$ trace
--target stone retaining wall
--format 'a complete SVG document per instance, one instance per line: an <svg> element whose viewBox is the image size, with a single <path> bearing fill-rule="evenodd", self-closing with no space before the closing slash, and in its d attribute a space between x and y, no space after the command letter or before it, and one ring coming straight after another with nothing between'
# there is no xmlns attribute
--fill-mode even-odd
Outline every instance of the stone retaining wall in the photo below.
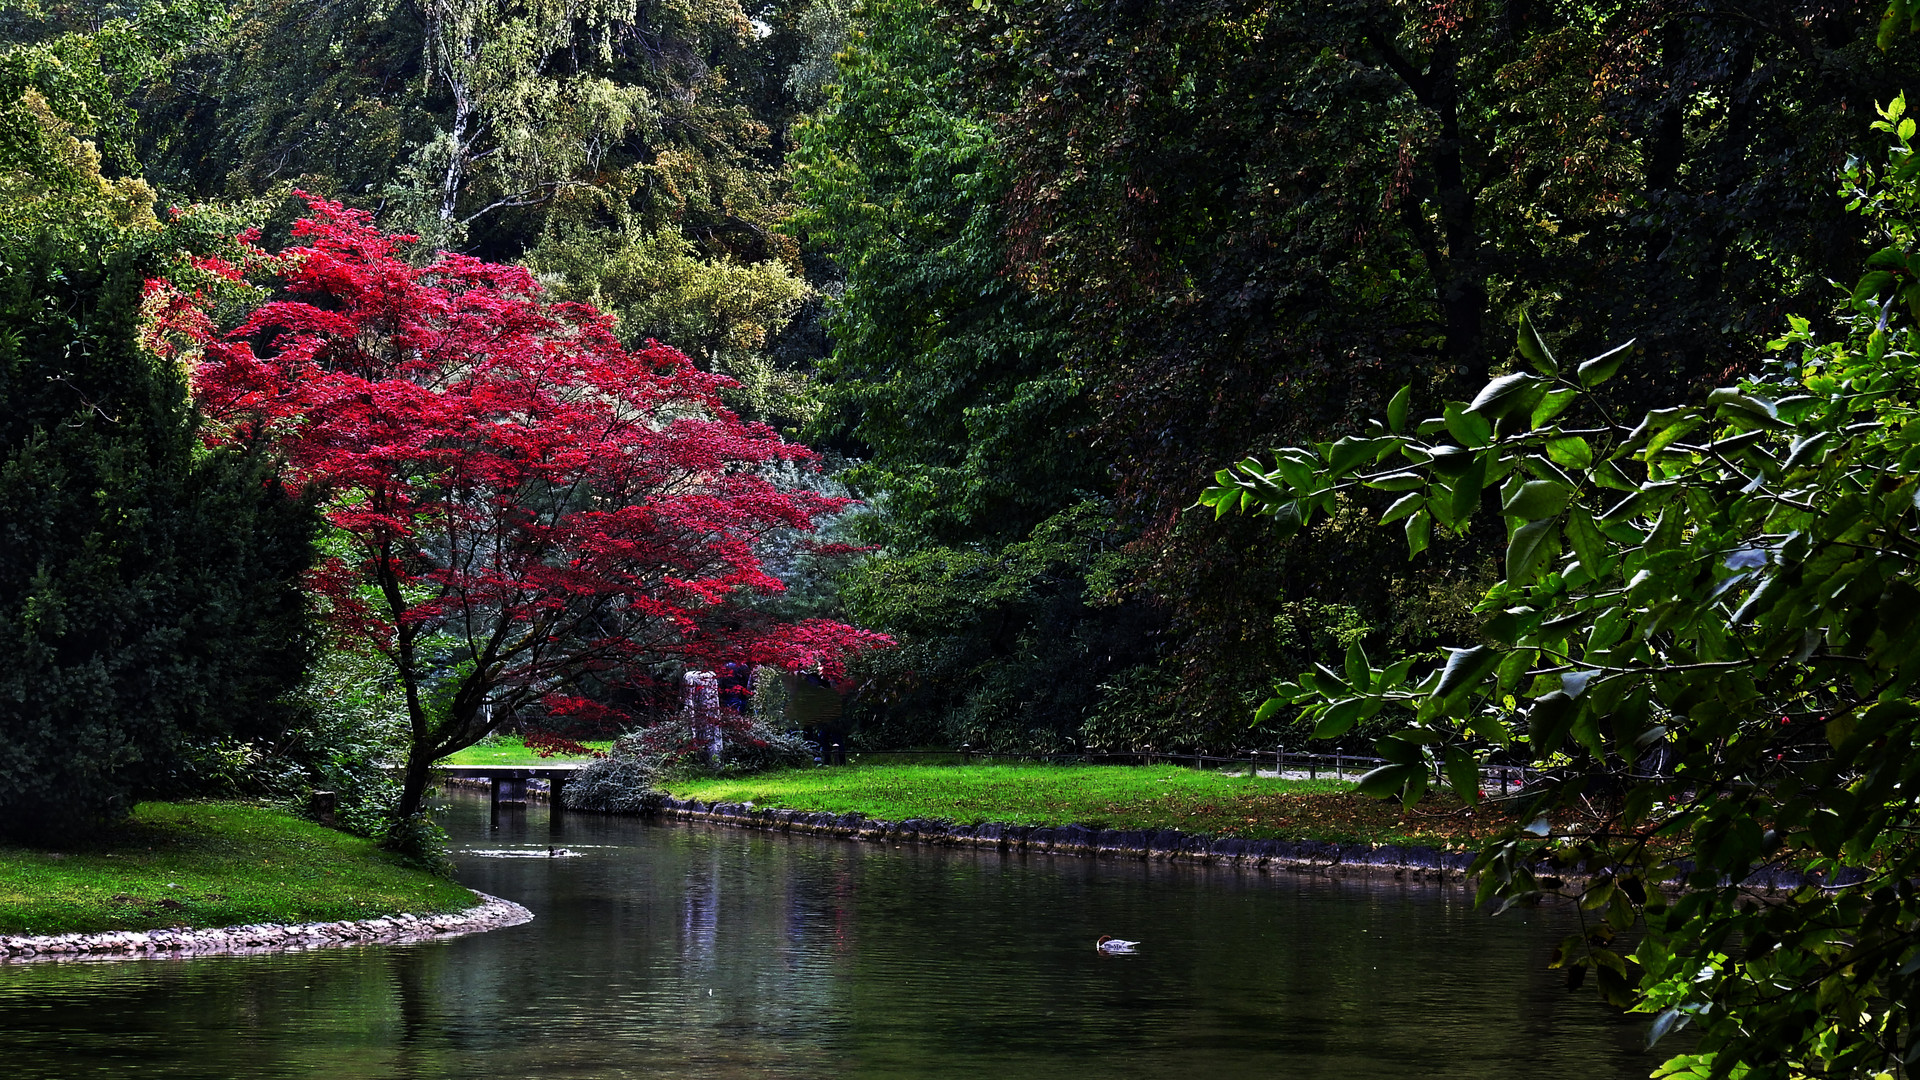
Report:
<svg viewBox="0 0 1920 1080"><path fill-rule="evenodd" d="M118 959L138 956L171 957L218 954L245 955L351 945L396 944L449 938L522 924L535 917L525 906L474 891L481 904L457 913L420 915L402 914L361 920L297 924L261 924L221 928L123 931L35 936L0 936L0 962Z"/></svg>
<svg viewBox="0 0 1920 1080"><path fill-rule="evenodd" d="M711 803L667 797L660 802L659 814L676 819L708 821L737 827L892 843L915 843L1069 855L1181 860L1316 871L1321 873L1380 875L1401 879L1460 882L1476 856L1470 852L1449 852L1423 847L1223 838L1166 830L1110 830L1078 826L1022 826L993 823L971 826L922 819L888 822L859 815L755 808L750 804Z"/></svg>
<svg viewBox="0 0 1920 1080"><path fill-rule="evenodd" d="M1082 856L1180 860L1304 871L1340 876L1385 876L1396 880L1463 883L1476 856L1472 851L1452 852L1427 847L1222 838L1170 830L1110 830L1079 826L1019 826L994 823L970 826L920 819L890 822L860 815L755 808L750 804L708 803L665 796L657 812L671 818L713 822L735 827L892 843L915 843ZM1858 882L1865 876L1862 870L1850 867L1829 875L1804 873L1786 866L1762 866L1738 881L1742 888L1767 892L1789 891L1811 885L1831 887ZM1537 869L1541 886L1550 890L1585 882L1584 875L1542 865ZM1676 886L1693 868L1684 860L1674 866Z"/></svg>

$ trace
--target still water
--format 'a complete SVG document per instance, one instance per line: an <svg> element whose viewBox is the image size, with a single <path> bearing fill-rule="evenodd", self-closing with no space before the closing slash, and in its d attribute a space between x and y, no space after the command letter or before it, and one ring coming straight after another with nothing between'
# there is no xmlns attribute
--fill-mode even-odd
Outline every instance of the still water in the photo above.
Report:
<svg viewBox="0 0 1920 1080"><path fill-rule="evenodd" d="M1483 917L1458 889L1355 885L1258 871L868 845L574 814L554 828L544 807L508 813L491 833L484 799L454 798L445 817L457 850L565 844L579 859L459 858L462 881L535 910L532 924L447 942L256 957L0 966L0 1074L10 1078L810 1078L1039 1077L1376 1078L1644 1077L1654 1060L1637 1051L1642 1025L1621 1019L1542 968L1569 916L1548 910ZM1145 941L1138 956L1103 957L1092 947L1102 933Z"/></svg>

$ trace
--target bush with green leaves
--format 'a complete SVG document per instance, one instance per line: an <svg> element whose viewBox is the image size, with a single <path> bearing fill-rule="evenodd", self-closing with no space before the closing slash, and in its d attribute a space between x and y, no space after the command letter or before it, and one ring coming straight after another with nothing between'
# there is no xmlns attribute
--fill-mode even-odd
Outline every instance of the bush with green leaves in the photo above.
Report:
<svg viewBox="0 0 1920 1080"><path fill-rule="evenodd" d="M0 687L0 833L58 834L120 816L140 797L190 783L193 746L274 738L292 718L288 699L303 677L311 646L309 611L298 581L313 559L317 516L308 502L278 484L270 460L248 448L203 448L183 372L142 347L144 281L188 253L218 250L237 224L217 213L186 212L157 222L150 189L136 180L107 180L87 130L62 118L60 104L31 91L0 100L0 455Z"/></svg>
<svg viewBox="0 0 1920 1080"><path fill-rule="evenodd" d="M1497 512L1508 532L1503 578L1479 602L1483 640L1422 673L1409 658L1377 667L1356 643L1341 671L1323 667L1284 685L1257 713L1262 721L1296 708L1328 738L1390 708L1404 710L1404 728L1376 743L1385 764L1360 781L1365 792L1416 802L1436 775L1470 805L1480 800L1477 764L1493 751L1525 755L1545 774L1520 800L1508 834L1484 846L1476 863L1481 899L1506 905L1538 899L1564 876L1590 917L1554 960L1576 985L1590 973L1609 1000L1654 1015L1648 1042L1690 1025L1695 1049L1668 1062L1660 1075L1773 1077L1907 1075L1920 1055L1920 839L1920 561L1920 159L1902 98L1875 125L1895 141L1887 165L1850 164L1842 190L1873 224L1875 246L1834 341L1796 317L1753 379L1641 417L1614 417L1596 391L1632 359L1630 344L1577 364L1562 363L1524 319L1517 348L1524 365L1429 419L1417 419L1405 389L1367 433L1231 466L1200 499L1217 511L1268 514L1283 531L1300 529L1343 497L1380 498L1418 556L1435 526L1460 532L1477 513ZM1760 891L1755 873L1769 868L1804 875L1791 892ZM1644 921L1644 935L1629 955L1618 936Z"/></svg>

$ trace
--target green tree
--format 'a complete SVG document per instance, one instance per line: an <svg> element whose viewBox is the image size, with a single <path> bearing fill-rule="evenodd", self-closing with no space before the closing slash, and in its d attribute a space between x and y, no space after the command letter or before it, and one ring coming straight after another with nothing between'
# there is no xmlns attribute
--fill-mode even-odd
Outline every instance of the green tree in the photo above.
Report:
<svg viewBox="0 0 1920 1080"><path fill-rule="evenodd" d="M743 383L733 401L750 415L796 431L815 410L806 370L815 352L791 346L806 336L809 297L796 245L774 228L784 209L786 133L795 110L785 71L797 59L803 30L781 4L762 5L751 19L737 0L498 3L493 0L247 0L224 25L175 55L144 83L137 100L151 179L202 198L249 199L302 187L378 213L385 226L422 235L428 248L456 249L533 266L557 296L589 301L616 315L629 345L657 337ZM289 226L301 204L284 199L276 223ZM781 337L798 314L798 334Z"/></svg>
<svg viewBox="0 0 1920 1080"><path fill-rule="evenodd" d="M805 16L815 48L792 75L828 102L796 130L795 213L788 224L806 248L830 254L839 275L826 317L833 350L820 364L824 403L815 430L859 460L844 478L874 503L858 534L877 549L844 577L842 598L858 621L886 628L904 644L867 662L872 685L863 699L870 738L1015 747L1073 745L1107 678L1142 659L1146 616L1137 603L1096 606L1108 587L1088 584L1122 556L1127 535L1114 527L1100 458L1082 436L1091 414L1083 380L1064 363L1064 326L1053 303L1003 273L1007 255L1003 204L1016 183L989 123L967 108L952 38L935 25L932 6L920 0L874 1L845 16L845 6L822 0ZM835 75L820 71L821 53L843 43Z"/></svg>
<svg viewBox="0 0 1920 1080"><path fill-rule="evenodd" d="M1411 724L1375 744L1386 764L1361 779L1361 790L1417 802L1435 775L1470 805L1480 801L1480 760L1491 751L1523 755L1544 773L1521 800L1512 827L1477 859L1481 898L1524 903L1552 891L1568 867L1585 877L1571 892L1594 917L1557 955L1575 986L1590 972L1608 999L1654 1015L1649 1042L1687 1025L1698 1036L1695 1050L1670 1060L1661 1075L1774 1077L1907 1075L1920 1053L1909 1006L1920 987L1920 846L1913 841L1920 710L1913 693L1920 647L1920 591L1915 581L1920 352L1920 161L1902 97L1873 124L1896 142L1887 167L1850 166L1842 194L1872 222L1875 244L1837 339L1797 316L1754 377L1687 403L1622 418L1599 391L1634 355L1629 343L1576 365L1559 361L1528 320L1521 321L1516 369L1427 420L1416 420L1409 387L1368 432L1223 469L1201 500L1221 513L1250 509L1293 531L1352 491L1384 490L1416 556L1437 527L1457 531L1495 499L1507 536L1503 575L1477 606L1483 639L1422 674L1411 656L1377 668L1356 643L1342 667L1303 675L1259 710L1264 719L1296 703L1327 737L1391 707L1411 711ZM1643 918L1646 935L1628 955L1619 936Z"/></svg>
<svg viewBox="0 0 1920 1080"><path fill-rule="evenodd" d="M1329 533L1272 546L1243 522L1202 523L1180 513L1213 465L1275 444L1319 440L1353 430L1409 380L1439 396L1468 396L1497 357L1491 330L1531 307L1560 346L1580 353L1637 334L1635 377L1604 388L1616 408L1632 410L1726 379L1790 308L1825 316L1825 280L1851 272L1859 228L1831 195L1830 172L1860 139L1859 110L1912 81L1917 53L1910 40L1875 47L1881 5L1762 2L1408 4L1353 0L1070 3L1065 0L938 0L935 16L959 44L966 112L992 118L997 151L1016 182L1003 203L1013 275L1050 300L1071 333L1065 354L1096 404L1088 434L1105 449L1126 524L1144 534L1144 587L1165 603L1169 672L1208 715L1229 716L1283 652L1269 629L1287 604L1345 602L1361 609L1376 648L1416 627L1394 598L1440 591L1497 552L1497 534L1451 538L1426 571L1326 574ZM1378 515L1388 503L1363 494L1354 510Z"/></svg>
<svg viewBox="0 0 1920 1080"><path fill-rule="evenodd" d="M0 645L10 658L0 675L0 824L10 833L41 833L123 814L141 793L174 785L182 748L192 741L273 733L290 718L284 696L301 681L308 651L308 612L297 580L312 560L313 509L272 481L270 464L247 454L200 450L182 371L157 359L141 345L143 284L182 248L210 243L203 215L160 227L143 182L102 178L97 151L31 90L0 111L0 266L0 560Z"/></svg>

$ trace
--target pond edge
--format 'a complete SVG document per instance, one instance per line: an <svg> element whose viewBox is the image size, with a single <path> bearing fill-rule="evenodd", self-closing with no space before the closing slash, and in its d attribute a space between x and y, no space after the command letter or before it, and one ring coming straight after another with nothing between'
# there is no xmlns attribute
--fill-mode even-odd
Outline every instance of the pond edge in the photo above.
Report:
<svg viewBox="0 0 1920 1080"><path fill-rule="evenodd" d="M292 924L252 924L219 928L110 931L48 935L0 935L0 963L259 954L345 946L405 944L463 936L523 924L535 918L531 911L519 904L470 889L481 904L455 913L417 915L404 913L357 920Z"/></svg>
<svg viewBox="0 0 1920 1080"><path fill-rule="evenodd" d="M664 796L655 813L673 819L710 822L740 828L826 836L870 842L982 848L1014 852L1117 858L1176 860L1282 869L1338 875L1382 875L1397 879L1464 883L1476 855L1471 851L1451 852L1429 847L1312 841L1256 840L1188 833L1173 829L1114 830L1081 825L1029 826L989 822L974 826L919 818L895 822L849 814L752 807L751 803L707 803Z"/></svg>

